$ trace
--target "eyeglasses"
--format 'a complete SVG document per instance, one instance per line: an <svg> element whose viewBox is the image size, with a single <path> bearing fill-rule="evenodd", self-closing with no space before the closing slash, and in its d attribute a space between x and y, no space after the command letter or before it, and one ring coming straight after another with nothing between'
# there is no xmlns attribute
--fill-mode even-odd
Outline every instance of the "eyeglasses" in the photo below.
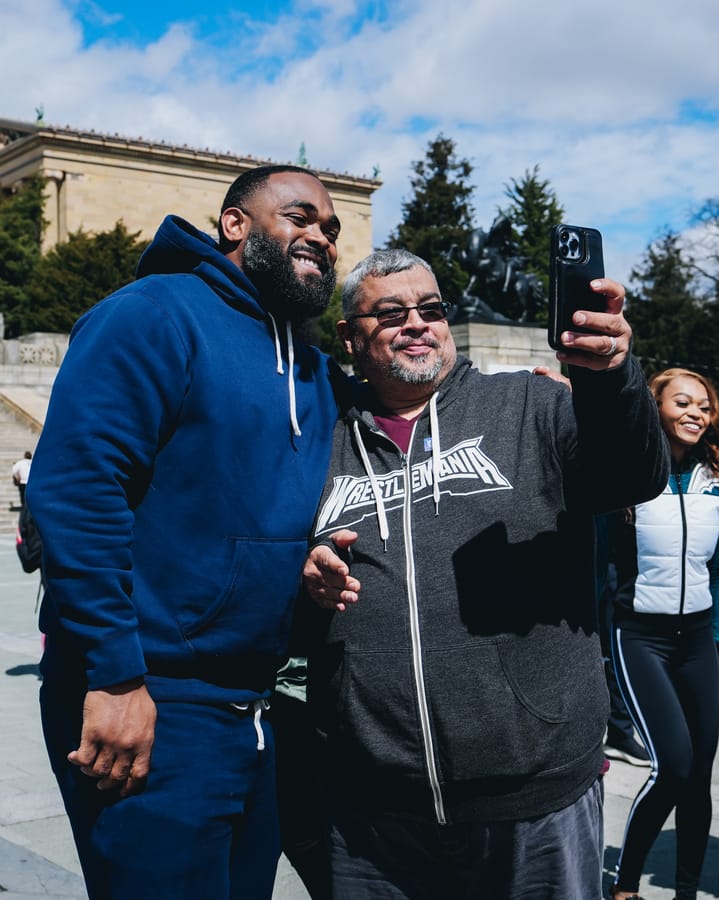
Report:
<svg viewBox="0 0 719 900"><path fill-rule="evenodd" d="M429 323L446 319L452 304L447 301L437 301L435 302L428 302L415 306L409 306L387 307L371 312L352 315L347 317L347 321L364 318L376 318L379 325L398 326L404 325L411 311L416 310L423 321Z"/></svg>

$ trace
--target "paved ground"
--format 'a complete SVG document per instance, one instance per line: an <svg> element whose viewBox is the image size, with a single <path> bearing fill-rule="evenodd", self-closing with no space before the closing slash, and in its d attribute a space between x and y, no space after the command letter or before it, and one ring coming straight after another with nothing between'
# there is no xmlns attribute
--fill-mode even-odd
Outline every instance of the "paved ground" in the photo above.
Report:
<svg viewBox="0 0 719 900"><path fill-rule="evenodd" d="M39 680L37 664L41 649L34 610L38 579L24 574L16 557L13 535L0 534L0 725L3 734L0 743L0 891L7 900L27 900L50 897L59 900L86 898L75 851L55 783L47 762L41 736L37 703ZM614 762L606 778L606 886L618 854L623 827L631 800L646 776L646 770ZM674 829L670 820L651 853L641 887L644 900L672 900L672 883L674 844ZM719 899L719 764L714 777L714 818L699 900ZM274 900L307 900L307 895L284 857L278 872Z"/></svg>

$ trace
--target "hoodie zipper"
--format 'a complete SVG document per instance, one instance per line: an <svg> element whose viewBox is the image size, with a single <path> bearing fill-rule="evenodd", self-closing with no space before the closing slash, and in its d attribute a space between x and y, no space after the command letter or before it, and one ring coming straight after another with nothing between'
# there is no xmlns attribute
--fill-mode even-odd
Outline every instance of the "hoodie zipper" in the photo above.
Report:
<svg viewBox="0 0 719 900"><path fill-rule="evenodd" d="M403 526L406 560L406 574L412 653L412 661L424 751L430 787L432 792L436 817L439 824L446 824L446 817L436 764L434 747L430 724L429 709L426 692L422 656L422 648L415 576L414 551L412 536L412 512L410 455L416 428L416 422L410 440L410 452L404 455L403 473L405 483L403 517Z"/></svg>

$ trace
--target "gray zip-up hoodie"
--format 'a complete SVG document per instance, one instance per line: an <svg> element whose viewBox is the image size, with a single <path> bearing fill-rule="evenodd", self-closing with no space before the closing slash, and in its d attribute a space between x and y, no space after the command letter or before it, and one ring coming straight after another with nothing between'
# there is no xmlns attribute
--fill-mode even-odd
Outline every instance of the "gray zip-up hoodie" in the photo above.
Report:
<svg viewBox="0 0 719 900"><path fill-rule="evenodd" d="M598 777L603 759L601 745L609 707L595 622L593 514L655 497L667 482L669 457L654 403L636 359L606 373L572 370L573 392L551 380L526 373L482 375L461 357L416 423L406 456L375 424L373 393L368 389L336 432L330 469L314 528L315 542L327 541L338 528L351 528L360 534L350 553L351 571L362 583L359 602L344 613L317 612L325 626L310 659L309 698L321 730L326 734L335 789L384 812L438 821L527 819L570 805Z"/></svg>

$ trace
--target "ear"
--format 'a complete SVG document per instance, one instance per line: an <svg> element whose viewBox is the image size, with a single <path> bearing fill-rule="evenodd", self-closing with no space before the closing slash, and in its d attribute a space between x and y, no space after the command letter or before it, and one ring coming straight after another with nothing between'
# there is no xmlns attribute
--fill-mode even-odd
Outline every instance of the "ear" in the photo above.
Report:
<svg viewBox="0 0 719 900"><path fill-rule="evenodd" d="M351 335L351 324L345 320L339 320L337 323L336 328L338 336L348 354L353 355L353 347L350 335Z"/></svg>
<svg viewBox="0 0 719 900"><path fill-rule="evenodd" d="M222 212L220 219L220 224L222 232L226 240L236 245L240 244L246 236L250 227L250 222L249 218L241 209L234 207L229 207Z"/></svg>

